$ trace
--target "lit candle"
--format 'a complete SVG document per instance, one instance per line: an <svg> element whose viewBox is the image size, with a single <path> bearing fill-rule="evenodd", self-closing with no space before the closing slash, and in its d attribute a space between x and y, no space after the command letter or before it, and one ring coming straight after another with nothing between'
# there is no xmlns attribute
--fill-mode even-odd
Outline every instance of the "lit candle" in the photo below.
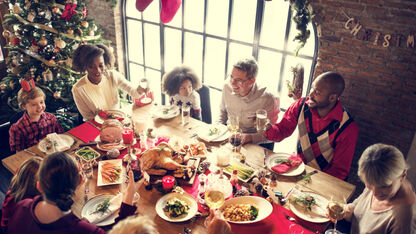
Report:
<svg viewBox="0 0 416 234"><path fill-rule="evenodd" d="M124 129L122 132L123 143L126 144L132 144L134 140L134 134L133 130L129 129Z"/></svg>
<svg viewBox="0 0 416 234"><path fill-rule="evenodd" d="M163 188L166 192L169 192L173 187L175 183L175 178L172 176L171 176L167 175L169 176L164 176L162 180L162 184Z"/></svg>

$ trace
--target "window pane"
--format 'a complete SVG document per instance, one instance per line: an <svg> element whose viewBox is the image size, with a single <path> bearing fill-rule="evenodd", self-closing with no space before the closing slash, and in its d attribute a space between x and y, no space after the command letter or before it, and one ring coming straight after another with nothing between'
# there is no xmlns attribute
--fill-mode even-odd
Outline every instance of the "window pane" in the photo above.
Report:
<svg viewBox="0 0 416 234"><path fill-rule="evenodd" d="M283 1L265 1L264 10L265 8L264 16L264 20L263 18L260 40L260 45L274 48L279 49L283 49L288 14L289 2Z"/></svg>
<svg viewBox="0 0 416 234"><path fill-rule="evenodd" d="M281 66L282 54L266 50L259 50L259 61L258 59L259 70L256 82L263 86L266 86L273 94L278 95L278 87L280 71Z"/></svg>
<svg viewBox="0 0 416 234"><path fill-rule="evenodd" d="M143 50L142 29L142 23L138 21L134 20L127 20L127 24L128 44L127 46L129 55L129 60L138 63L143 64Z"/></svg>
<svg viewBox="0 0 416 234"><path fill-rule="evenodd" d="M248 58L252 57L252 48L253 47L244 45L237 43L230 43L229 48L229 54L228 65L227 74L231 73L233 66L237 61L241 59Z"/></svg>
<svg viewBox="0 0 416 234"><path fill-rule="evenodd" d="M312 25L312 23L310 23L307 28L311 33L310 37L309 37L305 46L306 47L301 48L299 52L299 55L303 55L312 56L314 55L315 43L315 39L314 41L315 36ZM294 52L296 48L297 48L299 44L298 41L293 41L293 40L298 33L298 31L296 28L296 24L292 21L288 42L288 50Z"/></svg>
<svg viewBox="0 0 416 234"><path fill-rule="evenodd" d="M160 71L156 71L152 69L147 68L146 71L146 77L149 81L149 87L154 93L154 99L156 102L157 103L161 103L161 75Z"/></svg>
<svg viewBox="0 0 416 234"><path fill-rule="evenodd" d="M152 1L148 6L143 12L143 19L147 21L150 21L158 23L160 22L160 12L159 1ZM135 6L134 9L136 9Z"/></svg>
<svg viewBox="0 0 416 234"><path fill-rule="evenodd" d="M206 56L205 60L204 79L205 83L214 87L222 89L224 81L225 73L224 68L225 70L225 49L226 45L225 41L211 38L208 37L206 41Z"/></svg>
<svg viewBox="0 0 416 234"><path fill-rule="evenodd" d="M165 71L168 71L181 64L182 63L181 56L181 30L173 29L169 28L165 28Z"/></svg>
<svg viewBox="0 0 416 234"><path fill-rule="evenodd" d="M286 109L294 102L293 99L288 97L288 91L286 83L286 79L292 82L293 77L293 73L291 72L291 68L296 66L296 65L300 63L304 66L304 79L302 96L304 97L306 94L309 78L312 61L307 59L303 59L298 57L292 56L287 56L285 62L282 82L283 82L282 86L281 99L281 108L285 108Z"/></svg>
<svg viewBox="0 0 416 234"><path fill-rule="evenodd" d="M200 32L204 31L203 30L203 26L204 8L204 0L192 0L188 1L185 1L185 8L184 23L184 27L187 29L194 30Z"/></svg>
<svg viewBox="0 0 416 234"><path fill-rule="evenodd" d="M232 13L232 19L230 36L232 40L233 39L251 43L253 42L254 32L255 20L257 5L257 1L251 0L237 0L239 1L234 1Z"/></svg>
<svg viewBox="0 0 416 234"><path fill-rule="evenodd" d="M133 63L129 63L130 71L130 75L129 73L130 78L130 82L131 80L132 84L134 84L138 85L141 78L145 77L144 74L144 70L143 66L138 65Z"/></svg>
<svg viewBox="0 0 416 234"><path fill-rule="evenodd" d="M203 40L202 35L200 35L192 33L188 33L186 32L184 36L185 36L184 45L185 45L184 52L184 63L192 68L200 78L201 80L202 78L202 56Z"/></svg>
<svg viewBox="0 0 416 234"><path fill-rule="evenodd" d="M126 3L126 16L131 17L137 18L140 19L141 15L141 13L136 9L135 5L136 1L134 0L127 0Z"/></svg>
<svg viewBox="0 0 416 234"><path fill-rule="evenodd" d="M175 15L172 20L168 23L166 25L172 26L176 27L181 28L182 22L182 5L184 4L181 4Z"/></svg>
<svg viewBox="0 0 416 234"><path fill-rule="evenodd" d="M154 68L156 69L160 69L160 41L159 30L159 26L154 25L146 23L144 24L145 42L144 40L145 49L145 66L149 66Z"/></svg>
<svg viewBox="0 0 416 234"><path fill-rule="evenodd" d="M228 16L229 6L229 1L221 0L209 0L207 5L207 16L206 29L206 33L215 35L220 36L225 38L227 35Z"/></svg>

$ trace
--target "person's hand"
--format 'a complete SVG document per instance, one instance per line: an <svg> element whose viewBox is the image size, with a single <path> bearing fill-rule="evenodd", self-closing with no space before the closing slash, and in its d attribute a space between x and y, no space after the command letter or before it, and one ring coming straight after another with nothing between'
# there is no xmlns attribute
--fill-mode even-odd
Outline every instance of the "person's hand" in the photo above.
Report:
<svg viewBox="0 0 416 234"><path fill-rule="evenodd" d="M252 136L251 134L242 134L242 145L249 143L251 143L253 141Z"/></svg>
<svg viewBox="0 0 416 234"><path fill-rule="evenodd" d="M220 210L216 209L217 210L210 210L210 215L209 215L207 224L208 224L207 228L207 232L208 234L221 233L225 234L232 233L231 231L231 227L228 223L224 218Z"/></svg>
<svg viewBox="0 0 416 234"><path fill-rule="evenodd" d="M143 183L144 182L144 178L136 182L134 182L134 175L132 170L131 169L128 173L129 179L127 187L124 193L124 197L123 202L130 205L133 205L134 195L139 189Z"/></svg>

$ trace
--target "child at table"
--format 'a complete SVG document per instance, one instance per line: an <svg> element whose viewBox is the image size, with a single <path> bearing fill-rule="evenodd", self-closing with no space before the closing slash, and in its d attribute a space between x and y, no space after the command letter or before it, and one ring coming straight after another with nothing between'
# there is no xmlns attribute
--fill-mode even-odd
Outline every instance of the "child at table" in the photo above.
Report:
<svg viewBox="0 0 416 234"><path fill-rule="evenodd" d="M16 206L17 202L27 198L32 198L40 194L36 187L36 175L42 158L38 157L33 157L23 162L23 163L18 170L11 180L10 188L6 194L2 208L1 226L3 233L7 233L7 227L10 217L14 214L14 210Z"/></svg>
<svg viewBox="0 0 416 234"><path fill-rule="evenodd" d="M25 111L22 117L9 128L9 142L11 151L20 151L36 144L50 133L56 132L57 133L63 133L64 131L54 115L45 111L46 106L45 103L45 94L39 87L33 87L29 90L25 90L22 88L18 93L18 104L21 109Z"/></svg>
<svg viewBox="0 0 416 234"><path fill-rule="evenodd" d="M195 91L202 87L201 81L194 71L189 67L183 65L178 67L177 67L172 70L164 75L162 81L162 88L163 92L170 96L170 104L179 106L180 108L183 106L190 106L191 117L196 119L201 120L201 116L200 95Z"/></svg>

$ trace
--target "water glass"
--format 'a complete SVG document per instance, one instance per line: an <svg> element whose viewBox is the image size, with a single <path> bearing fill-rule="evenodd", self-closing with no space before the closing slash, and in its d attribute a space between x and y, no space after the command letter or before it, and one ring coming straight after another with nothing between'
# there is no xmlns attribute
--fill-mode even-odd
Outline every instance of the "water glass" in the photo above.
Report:
<svg viewBox="0 0 416 234"><path fill-rule="evenodd" d="M93 174L93 163L94 162L90 161L81 160L82 171L85 177L88 179L92 178Z"/></svg>
<svg viewBox="0 0 416 234"><path fill-rule="evenodd" d="M267 111L263 109L260 109L256 111L256 127L258 132L264 132L266 129L266 124L268 123L267 112Z"/></svg>
<svg viewBox="0 0 416 234"><path fill-rule="evenodd" d="M182 109L181 120L182 118L182 125L185 125L189 123L190 121L190 106L183 106Z"/></svg>

